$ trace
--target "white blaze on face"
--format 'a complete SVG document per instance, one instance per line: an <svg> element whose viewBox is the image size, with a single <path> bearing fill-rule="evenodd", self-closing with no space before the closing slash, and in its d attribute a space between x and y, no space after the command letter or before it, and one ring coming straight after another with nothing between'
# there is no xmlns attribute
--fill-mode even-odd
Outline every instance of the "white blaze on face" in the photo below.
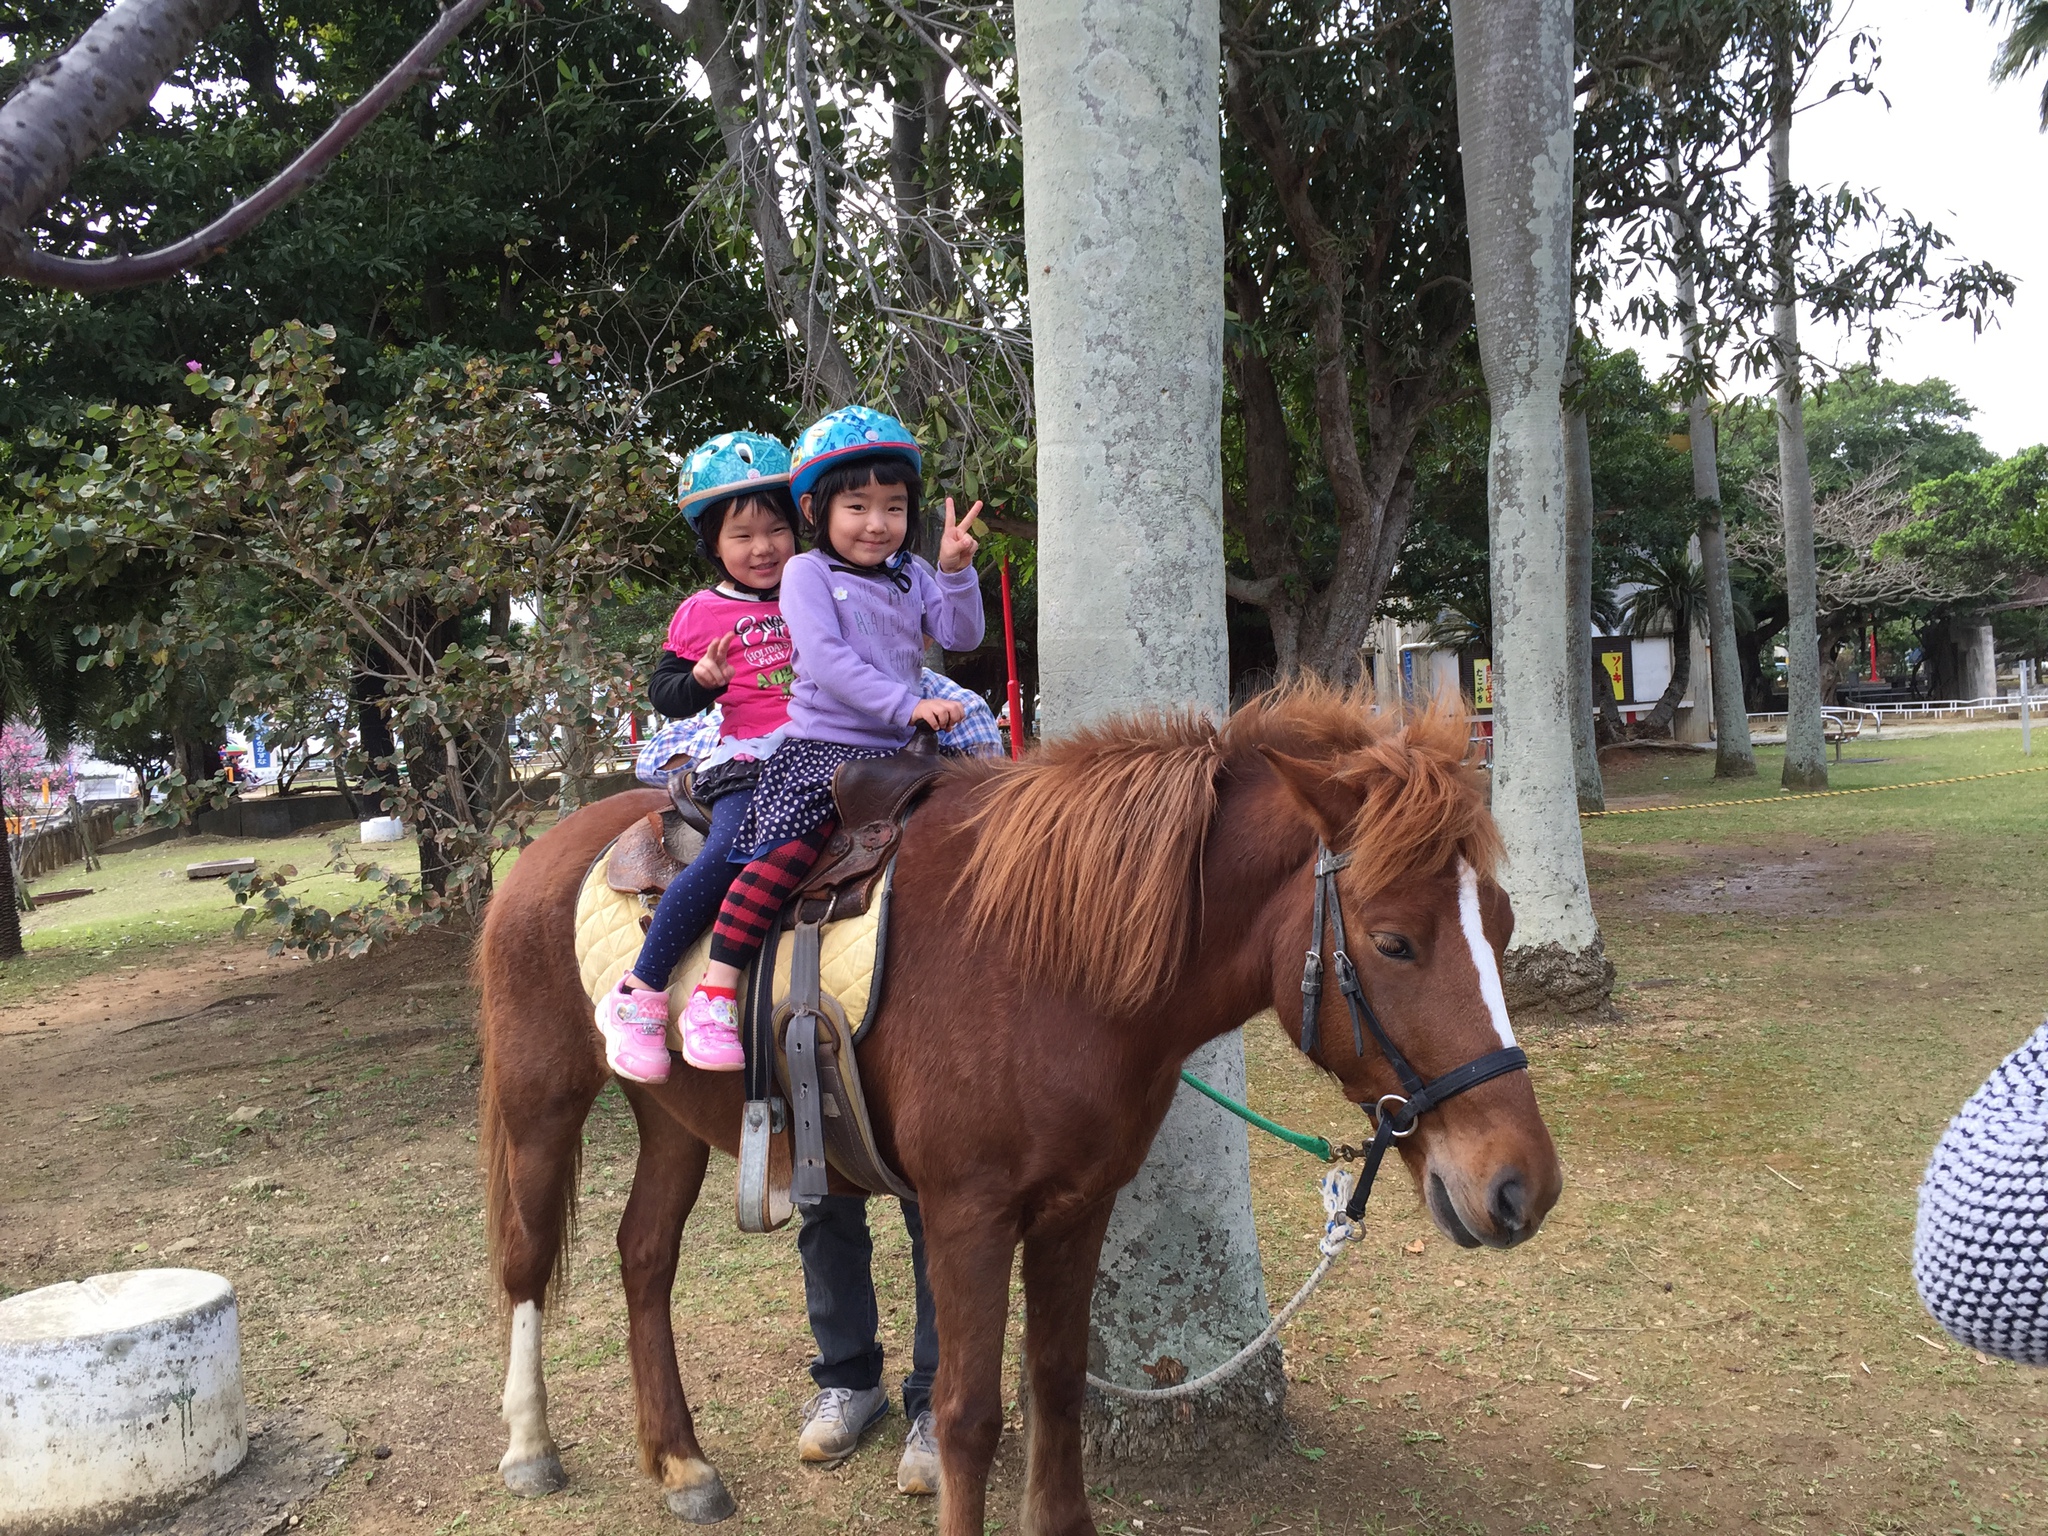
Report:
<svg viewBox="0 0 2048 1536"><path fill-rule="evenodd" d="M1460 925L1478 975L1480 990L1501 1043L1505 1047L1516 1045L1505 1003L1503 987L1494 952L1484 933L1479 904L1476 872L1468 862L1459 859L1459 911Z"/></svg>

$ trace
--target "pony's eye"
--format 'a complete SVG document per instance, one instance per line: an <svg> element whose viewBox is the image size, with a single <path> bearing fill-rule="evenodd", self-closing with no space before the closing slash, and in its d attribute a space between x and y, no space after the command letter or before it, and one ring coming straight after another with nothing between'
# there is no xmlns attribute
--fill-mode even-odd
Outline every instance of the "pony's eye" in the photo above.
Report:
<svg viewBox="0 0 2048 1536"><path fill-rule="evenodd" d="M1390 933L1374 933L1372 937L1375 947L1380 955L1389 959L1406 961L1414 959L1414 953L1408 940L1399 935Z"/></svg>

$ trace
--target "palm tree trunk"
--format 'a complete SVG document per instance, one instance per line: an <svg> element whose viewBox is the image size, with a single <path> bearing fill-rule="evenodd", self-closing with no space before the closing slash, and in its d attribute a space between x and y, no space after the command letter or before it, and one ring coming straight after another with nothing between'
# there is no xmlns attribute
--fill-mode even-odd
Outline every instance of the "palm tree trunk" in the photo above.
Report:
<svg viewBox="0 0 2048 1536"><path fill-rule="evenodd" d="M1034 378L1039 424L1039 648L1043 717L1048 734L1066 733L1111 713L1156 705L1224 713L1228 700L1221 464L1224 248L1220 183L1218 10L1216 0L1028 0L1015 9ZM1249 1154L1243 1124L1183 1088L1136 1179L1120 1195L1104 1249L1092 1309L1090 1365L1102 1378L1136 1387L1153 1385L1140 1366L1171 1354L1194 1376L1221 1363L1262 1330L1269 1316L1249 1198ZM1212 1459L1223 1446L1273 1446L1284 1433L1284 1376L1277 1347L1212 1395L1162 1406L1091 1400L1084 1429L1091 1455L1120 1460ZM1188 1067L1220 1086L1245 1082L1241 1038L1234 1033L1195 1054ZM1113 60L1120 89L1099 88L1103 61Z"/></svg>
<svg viewBox="0 0 2048 1536"><path fill-rule="evenodd" d="M1710 395L1700 389L1687 402L1690 450L1694 494L1699 507L1697 528L1705 586L1710 650L1710 684L1716 736L1716 779L1754 777L1756 769L1741 678L1741 662L1735 628L1731 574L1723 522L1715 423ZM1678 282L1680 314L1691 316L1696 310L1693 278L1689 267L1681 267ZM1686 322L1683 344L1688 361L1698 362L1697 322Z"/></svg>
<svg viewBox="0 0 2048 1536"><path fill-rule="evenodd" d="M1570 709L1576 688L1566 675L1571 586L1566 535L1566 468L1560 424L1561 390L1571 326L1573 16L1571 0L1536 0L1508 7L1481 0L1452 0L1453 40L1478 339L1492 415L1488 495L1496 668L1493 803L1508 854L1503 880L1514 902L1517 922L1506 978L1512 994L1576 1011L1604 1006L1614 978L1590 903L1578 815Z"/></svg>
<svg viewBox="0 0 2048 1536"><path fill-rule="evenodd" d="M1683 627L1683 632L1673 635L1673 665L1670 680L1652 711L1641 723L1644 734L1669 733L1672 729L1676 711L1690 683L1692 625L1688 620Z"/></svg>
<svg viewBox="0 0 2048 1536"><path fill-rule="evenodd" d="M1741 677L1741 660L1734 621L1731 575L1727 554L1712 399L1701 387L1686 401L1694 495L1699 505L1697 529L1707 596L1710 688L1716 736L1716 779L1753 777L1756 771ZM1668 214L1684 359L1696 369L1701 361L1695 262L1702 256L1697 233L1675 209ZM1683 193L1676 151L1666 156L1669 183L1674 193Z"/></svg>
<svg viewBox="0 0 2048 1536"><path fill-rule="evenodd" d="M1566 677L1573 690L1569 706L1578 807L1582 812L1604 810L1604 786L1598 762L1594 720L1595 698L1594 661L1591 645L1594 494L1591 473L1588 422L1583 408L1571 408L1564 413L1567 531L1571 592L1567 624Z"/></svg>
<svg viewBox="0 0 2048 1536"><path fill-rule="evenodd" d="M1828 781L1821 708L1813 490L1805 437L1795 283L1796 213L1789 161L1793 100L1793 60L1789 37L1778 40L1770 152L1777 426L1787 594L1787 723L1782 785L1799 790L1824 789Z"/></svg>

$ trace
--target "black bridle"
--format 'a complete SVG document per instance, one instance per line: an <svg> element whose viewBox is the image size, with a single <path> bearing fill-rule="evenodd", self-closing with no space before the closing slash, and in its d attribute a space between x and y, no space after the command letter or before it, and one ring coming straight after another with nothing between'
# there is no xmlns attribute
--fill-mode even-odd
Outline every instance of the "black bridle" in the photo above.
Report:
<svg viewBox="0 0 2048 1536"><path fill-rule="evenodd" d="M1353 1026L1356 1053L1363 1058L1368 1029L1402 1085L1402 1092L1382 1095L1368 1112L1376 1129L1365 1155L1365 1164L1345 1211L1352 1223L1360 1222L1384 1156L1393 1142L1412 1133L1420 1116L1451 1098L1496 1077L1529 1067L1527 1055L1519 1046L1509 1046L1486 1054L1426 1082L1403 1054L1374 1013L1347 952L1345 927L1336 875L1352 861L1351 853L1333 853L1319 841L1315 868L1314 927L1302 979L1304 1009L1300 1050L1312 1055L1319 1045L1319 1015L1324 976L1323 941L1326 920L1335 939L1332 953L1339 989L1345 1000Z"/></svg>

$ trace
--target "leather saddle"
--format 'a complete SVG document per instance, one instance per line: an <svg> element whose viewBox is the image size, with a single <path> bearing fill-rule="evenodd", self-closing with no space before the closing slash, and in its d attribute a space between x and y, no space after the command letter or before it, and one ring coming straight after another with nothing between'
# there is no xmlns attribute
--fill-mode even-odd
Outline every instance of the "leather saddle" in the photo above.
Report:
<svg viewBox="0 0 2048 1536"><path fill-rule="evenodd" d="M812 873L785 917L785 927L796 921L823 923L864 913L899 844L910 813L941 772L945 762L933 730L919 724L909 745L887 757L846 762L835 769L832 787L840 821Z"/></svg>
<svg viewBox="0 0 2048 1536"><path fill-rule="evenodd" d="M785 929L801 921L821 923L864 914L897 847L910 812L945 764L934 733L921 724L906 747L888 757L845 762L834 771L833 790L839 823L808 880L783 915ZM670 809L651 813L621 834L613 850L606 883L621 893L657 898L702 847L710 822L705 810L693 797L691 771L678 768L669 775Z"/></svg>
<svg viewBox="0 0 2048 1536"><path fill-rule="evenodd" d="M649 813L622 832L613 846L607 872L607 883L614 892L657 899L704 846L703 830L695 826L674 808Z"/></svg>

